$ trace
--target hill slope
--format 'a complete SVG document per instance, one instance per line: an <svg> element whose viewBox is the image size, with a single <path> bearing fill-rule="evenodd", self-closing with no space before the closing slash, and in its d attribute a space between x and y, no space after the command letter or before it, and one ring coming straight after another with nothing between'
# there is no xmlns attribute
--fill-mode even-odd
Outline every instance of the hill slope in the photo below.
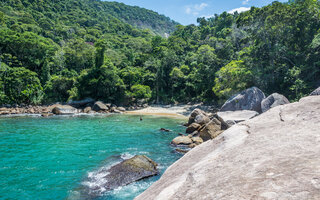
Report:
<svg viewBox="0 0 320 200"><path fill-rule="evenodd" d="M77 23L81 26L94 26L98 24L98 22L111 20L115 18L121 21L142 29L150 29L153 33L163 35L171 33L175 30L175 26L179 24L164 15L160 15L156 12L135 6L129 6L122 3L102 1L98 0L35 0L37 1L29 0L18 0L12 1L2 0L0 3L2 12L7 13L11 11L6 9L6 6L10 6L16 10L14 11L22 11L26 14L20 17L23 17L30 22L44 23L44 21L55 21L59 20L60 21L68 18L70 23ZM12 12L11 15L15 15Z"/></svg>

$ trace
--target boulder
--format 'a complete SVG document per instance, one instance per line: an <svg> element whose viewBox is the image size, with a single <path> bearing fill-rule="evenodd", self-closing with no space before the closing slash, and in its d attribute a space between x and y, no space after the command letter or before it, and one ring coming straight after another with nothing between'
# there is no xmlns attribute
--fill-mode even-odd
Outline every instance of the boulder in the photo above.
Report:
<svg viewBox="0 0 320 200"><path fill-rule="evenodd" d="M194 109L191 113L189 118L188 125L193 124L191 123L195 122L195 118L199 115L201 114L205 116L206 116L206 113L203 111L199 109Z"/></svg>
<svg viewBox="0 0 320 200"><path fill-rule="evenodd" d="M122 112L125 112L127 110L123 107L119 107L116 109Z"/></svg>
<svg viewBox="0 0 320 200"><path fill-rule="evenodd" d="M95 102L95 103L92 108L92 110L97 111L95 112L103 111L107 111L108 109L108 108L103 102L99 101Z"/></svg>
<svg viewBox="0 0 320 200"><path fill-rule="evenodd" d="M320 95L320 87L318 88L311 93L310 96L315 96Z"/></svg>
<svg viewBox="0 0 320 200"><path fill-rule="evenodd" d="M203 114L200 114L196 116L194 120L195 123L202 125L206 124L210 122L210 118L207 116Z"/></svg>
<svg viewBox="0 0 320 200"><path fill-rule="evenodd" d="M76 101L69 101L68 104L74 107L78 108L83 107L88 104L93 104L94 102L95 101L91 98L87 98L82 100Z"/></svg>
<svg viewBox="0 0 320 200"><path fill-rule="evenodd" d="M85 113L89 113L92 109L89 105L88 107L84 108L83 112Z"/></svg>
<svg viewBox="0 0 320 200"><path fill-rule="evenodd" d="M221 117L227 124L232 125L240 122L245 121L254 117L258 116L259 114L258 112L249 110L244 110L240 111L232 111L218 112L217 115Z"/></svg>
<svg viewBox="0 0 320 200"><path fill-rule="evenodd" d="M274 93L272 94L263 100L262 99L261 106L262 112L265 112L270 109L277 106L286 104L290 103L288 99L284 96L280 94L276 93Z"/></svg>
<svg viewBox="0 0 320 200"><path fill-rule="evenodd" d="M186 130L186 133L189 134L190 134L198 130L201 126L202 125L195 123L191 123L193 124L190 124Z"/></svg>
<svg viewBox="0 0 320 200"><path fill-rule="evenodd" d="M85 191L90 195L90 199L94 199L101 194L101 191L109 191L128 184L153 176L158 175L157 164L152 160L146 156L142 155L137 155L132 158L123 161L113 166L109 169L105 167L100 170L92 176L93 175L89 176L87 182L92 183L88 185Z"/></svg>
<svg viewBox="0 0 320 200"><path fill-rule="evenodd" d="M252 110L257 112L260 113L262 112L261 107L261 103L264 98L265 98L265 94L258 88L257 87L254 87L247 89L233 96L227 100L221 108L220 110L221 112L226 111L248 110Z"/></svg>
<svg viewBox="0 0 320 200"><path fill-rule="evenodd" d="M69 105L57 105L52 109L52 113L58 115L66 115L75 114L77 113L77 109ZM33 108L29 110L29 113L34 113L34 112Z"/></svg>
<svg viewBox="0 0 320 200"><path fill-rule="evenodd" d="M191 140L197 145L201 144L202 142L203 144L203 139L200 137L192 137Z"/></svg>
<svg viewBox="0 0 320 200"><path fill-rule="evenodd" d="M199 136L204 140L202 141L206 141L214 138L221 134L224 131L221 128L221 123L218 119L214 118L200 130L200 134Z"/></svg>
<svg viewBox="0 0 320 200"><path fill-rule="evenodd" d="M295 200L313 200L320 199L320 117L320 96L308 96L297 102L274 108L254 118L233 126L214 139L206 142L191 150L167 169L161 178L136 198L136 200L151 199L164 199L168 200L179 199L215 199L224 200L237 199L241 200L252 199L278 200L282 199Z"/></svg>
<svg viewBox="0 0 320 200"><path fill-rule="evenodd" d="M174 138L171 143L174 145L188 145L192 143L193 143L193 142L190 137L186 136L179 136L175 138Z"/></svg>

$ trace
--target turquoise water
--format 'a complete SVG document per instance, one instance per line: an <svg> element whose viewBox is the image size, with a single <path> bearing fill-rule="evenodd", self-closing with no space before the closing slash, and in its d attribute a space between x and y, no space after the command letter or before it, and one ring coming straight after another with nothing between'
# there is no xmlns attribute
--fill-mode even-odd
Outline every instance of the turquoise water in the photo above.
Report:
<svg viewBox="0 0 320 200"><path fill-rule="evenodd" d="M100 168L108 167L118 162L123 158L129 158L137 154L146 155L158 163L161 175L168 166L181 157L168 143L179 133L185 129L180 125L184 120L163 117L149 116L144 116L143 121L139 121L139 116L127 115L111 115L108 116L51 117L49 118L33 117L0 118L0 199L36 200L55 199L81 199L78 194L83 186L96 183L88 183L87 178L98 172ZM132 199L151 185L160 176L156 176L122 187L110 192L103 193L99 200L110 199ZM174 131L167 134L158 130L163 127Z"/></svg>

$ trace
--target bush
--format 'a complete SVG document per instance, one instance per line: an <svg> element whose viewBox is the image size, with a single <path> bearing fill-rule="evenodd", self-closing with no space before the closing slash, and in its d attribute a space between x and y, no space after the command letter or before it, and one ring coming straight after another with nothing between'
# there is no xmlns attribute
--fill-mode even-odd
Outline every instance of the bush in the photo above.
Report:
<svg viewBox="0 0 320 200"><path fill-rule="evenodd" d="M137 84L138 85L133 85L131 88L131 97L133 97L137 99L150 99L152 95L152 94L151 90L149 86Z"/></svg>

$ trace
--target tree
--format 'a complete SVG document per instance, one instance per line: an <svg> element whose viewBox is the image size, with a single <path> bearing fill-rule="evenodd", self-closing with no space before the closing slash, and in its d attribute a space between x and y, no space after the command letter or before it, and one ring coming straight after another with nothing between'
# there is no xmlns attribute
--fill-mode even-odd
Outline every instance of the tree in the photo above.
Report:
<svg viewBox="0 0 320 200"><path fill-rule="evenodd" d="M114 103L122 101L124 97L125 91L125 87L123 82L119 77L117 68L109 61L106 61L105 64L99 67L95 67L88 70L84 70L82 71L78 80L78 97L83 98L90 97L98 100L109 101Z"/></svg>
<svg viewBox="0 0 320 200"><path fill-rule="evenodd" d="M1 69L1 75L0 79L2 83L3 87L4 94L10 103L14 103L37 104L41 103L43 97L43 93L41 84L38 78L36 73L22 67L17 68L13 68Z"/></svg>
<svg viewBox="0 0 320 200"><path fill-rule="evenodd" d="M241 60L234 61L236 60L232 61L228 64L220 69L216 74L215 84L212 90L218 97L224 99L228 98L236 93L249 87L252 86L252 72L245 66L243 61Z"/></svg>

